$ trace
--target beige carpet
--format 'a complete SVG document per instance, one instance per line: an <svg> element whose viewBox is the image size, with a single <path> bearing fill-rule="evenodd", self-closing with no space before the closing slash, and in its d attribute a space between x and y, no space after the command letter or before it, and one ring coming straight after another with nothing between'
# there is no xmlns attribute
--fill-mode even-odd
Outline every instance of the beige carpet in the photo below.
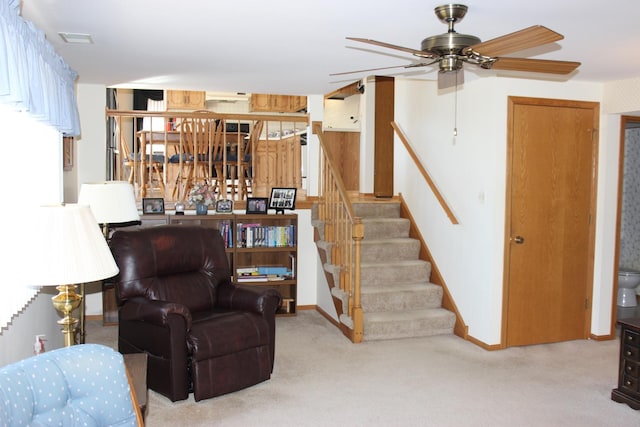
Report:
<svg viewBox="0 0 640 427"><path fill-rule="evenodd" d="M610 400L610 392L617 384L618 342L577 341L488 352L455 336L439 336L352 344L315 311L301 311L297 317L278 318L275 370L271 380L242 391L197 403L192 399L174 403L150 390L147 427L173 426L484 426L640 426L640 413ZM87 340L115 346L117 327L102 327L99 322L89 322Z"/></svg>

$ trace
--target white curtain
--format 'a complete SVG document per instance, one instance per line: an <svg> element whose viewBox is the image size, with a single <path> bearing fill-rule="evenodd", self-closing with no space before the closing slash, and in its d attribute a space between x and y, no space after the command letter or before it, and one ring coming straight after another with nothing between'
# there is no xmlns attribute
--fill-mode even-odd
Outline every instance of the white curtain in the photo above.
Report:
<svg viewBox="0 0 640 427"><path fill-rule="evenodd" d="M9 106L17 111L23 111L35 118L55 128L61 133L71 136L80 135L80 127L75 92L75 82L77 75L54 50L50 43L46 41L44 33L31 23L24 20L19 15L20 0L0 0L0 103Z"/></svg>

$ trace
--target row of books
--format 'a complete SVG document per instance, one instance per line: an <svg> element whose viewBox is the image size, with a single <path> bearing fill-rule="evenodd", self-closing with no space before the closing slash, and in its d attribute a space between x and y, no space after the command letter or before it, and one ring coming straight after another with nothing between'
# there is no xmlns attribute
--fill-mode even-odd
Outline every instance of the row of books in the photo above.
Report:
<svg viewBox="0 0 640 427"><path fill-rule="evenodd" d="M290 268L283 266L258 266L240 267L236 268L236 281L241 282L266 281L276 281L294 278L295 272L295 258L291 255L291 266Z"/></svg>
<svg viewBox="0 0 640 427"><path fill-rule="evenodd" d="M265 226L255 223L246 224L237 223L237 246L246 248L265 247L294 247L296 244L296 229L295 225L276 226Z"/></svg>
<svg viewBox="0 0 640 427"><path fill-rule="evenodd" d="M233 229L230 221L221 221L217 226L224 241L226 248L234 248Z"/></svg>

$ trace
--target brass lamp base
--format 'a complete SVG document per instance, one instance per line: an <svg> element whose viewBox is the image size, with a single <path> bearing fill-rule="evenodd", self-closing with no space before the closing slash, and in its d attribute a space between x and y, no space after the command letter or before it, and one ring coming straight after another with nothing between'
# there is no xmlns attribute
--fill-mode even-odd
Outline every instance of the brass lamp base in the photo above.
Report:
<svg viewBox="0 0 640 427"><path fill-rule="evenodd" d="M79 319L72 318L71 314L80 304L82 300L82 297L76 293L77 285L62 285L55 287L59 292L56 296L52 297L53 306L65 316L56 323L62 326L62 332L64 336L64 345L68 347L75 344L75 329Z"/></svg>

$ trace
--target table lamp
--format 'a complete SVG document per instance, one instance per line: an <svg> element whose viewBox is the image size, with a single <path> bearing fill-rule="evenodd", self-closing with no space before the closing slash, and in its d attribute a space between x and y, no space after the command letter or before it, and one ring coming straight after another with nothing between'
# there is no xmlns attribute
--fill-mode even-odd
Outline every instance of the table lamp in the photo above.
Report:
<svg viewBox="0 0 640 427"><path fill-rule="evenodd" d="M96 221L89 207L84 205L67 204L61 205L41 206L38 215L38 243L33 255L38 257L38 271L33 272L34 284L40 286L55 286L59 293L52 298L53 306L65 316L57 322L62 328L65 347L75 343L75 328L78 320L72 317L72 312L81 304L82 298L75 292L78 284L96 281L115 276L119 271L107 243L96 225Z"/></svg>
<svg viewBox="0 0 640 427"><path fill-rule="evenodd" d="M105 239L109 239L109 228L115 225L134 222L140 220L136 203L133 186L126 181L103 181L82 184L79 195L78 204L89 205L98 224L101 225Z"/></svg>
<svg viewBox="0 0 640 427"><path fill-rule="evenodd" d="M89 205L97 222L101 227L104 238L108 242L110 230L113 226L118 225L129 224L140 220L136 203L133 186L128 181L102 181L98 182L83 183L81 187L78 200L78 204L85 205ZM80 288L83 301L80 307L80 336L79 341L84 344L85 338L85 300L84 283Z"/></svg>

